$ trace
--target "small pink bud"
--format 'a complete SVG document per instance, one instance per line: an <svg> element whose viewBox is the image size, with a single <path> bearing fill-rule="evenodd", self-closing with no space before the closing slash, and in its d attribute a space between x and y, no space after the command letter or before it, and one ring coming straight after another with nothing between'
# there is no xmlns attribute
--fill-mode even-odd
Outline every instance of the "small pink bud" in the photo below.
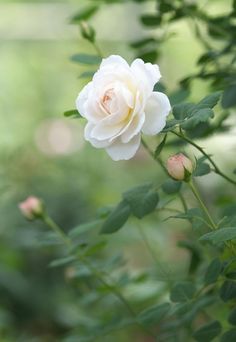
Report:
<svg viewBox="0 0 236 342"><path fill-rule="evenodd" d="M43 213L43 204L41 200L36 197L32 196L30 196L24 201L19 203L19 208L22 213L27 219L32 220L42 215Z"/></svg>
<svg viewBox="0 0 236 342"><path fill-rule="evenodd" d="M188 181L191 174L192 174L193 170L193 165L191 160L183 154L179 153L171 157L167 160L167 170L169 174L173 179L181 181L184 180L184 181Z"/></svg>

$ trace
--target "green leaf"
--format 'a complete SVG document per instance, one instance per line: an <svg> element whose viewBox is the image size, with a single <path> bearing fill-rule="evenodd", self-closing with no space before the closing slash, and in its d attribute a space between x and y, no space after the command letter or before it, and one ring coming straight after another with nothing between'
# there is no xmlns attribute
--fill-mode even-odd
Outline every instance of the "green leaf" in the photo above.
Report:
<svg viewBox="0 0 236 342"><path fill-rule="evenodd" d="M205 284L208 285L216 282L220 274L222 269L222 265L219 259L214 259L210 264L207 269L205 275Z"/></svg>
<svg viewBox="0 0 236 342"><path fill-rule="evenodd" d="M69 232L69 236L73 238L74 238L82 234L91 230L94 230L100 227L102 220L96 220L94 221L93 221L81 224L74 228Z"/></svg>
<svg viewBox="0 0 236 342"><path fill-rule="evenodd" d="M190 241L183 240L178 242L178 246L182 248L184 248L190 252L190 256L191 256L190 260L189 269L189 274L193 274L198 268L202 259L201 252L197 246L196 244L191 241Z"/></svg>
<svg viewBox="0 0 236 342"><path fill-rule="evenodd" d="M71 57L70 59L74 62L82 64L91 65L97 65L101 63L101 57L95 55L81 54L76 54L72 56Z"/></svg>
<svg viewBox="0 0 236 342"><path fill-rule="evenodd" d="M138 317L138 321L144 324L150 325L151 324L158 324L161 320L165 318L171 307L169 303L165 303L146 309L139 314Z"/></svg>
<svg viewBox="0 0 236 342"><path fill-rule="evenodd" d="M195 127L197 125L202 122L206 122L209 119L214 117L214 113L212 109L210 108L201 108L203 109L195 110L194 110L190 117L183 123L181 125L182 128L185 129L191 129Z"/></svg>
<svg viewBox="0 0 236 342"><path fill-rule="evenodd" d="M158 55L158 52L155 50L149 50L151 51L147 51L139 54L138 57L140 58L146 63L150 62L151 63L155 63L157 59Z"/></svg>
<svg viewBox="0 0 236 342"><path fill-rule="evenodd" d="M136 217L141 218L150 213L154 211L156 208L159 198L157 191L154 189L152 184L144 184L146 185L139 186L132 189L128 191L123 194L123 198L128 202L132 211L132 212Z"/></svg>
<svg viewBox="0 0 236 342"><path fill-rule="evenodd" d="M195 107L195 105L191 103L183 103L175 105L174 104L172 111L173 109L173 116L174 116L176 120L182 120L189 116L192 112Z"/></svg>
<svg viewBox="0 0 236 342"><path fill-rule="evenodd" d="M66 264L70 263L75 260L77 259L73 256L69 256L67 257L66 257L54 260L51 262L50 262L49 266L51 267L55 267L62 266Z"/></svg>
<svg viewBox="0 0 236 342"><path fill-rule="evenodd" d="M170 297L171 301L176 302L185 302L193 298L195 291L194 285L192 283L185 281L186 282L181 282L176 284L171 291Z"/></svg>
<svg viewBox="0 0 236 342"><path fill-rule="evenodd" d="M228 318L228 322L233 325L236 325L236 307L234 307L231 311Z"/></svg>
<svg viewBox="0 0 236 342"><path fill-rule="evenodd" d="M230 280L226 280L223 284L220 290L220 296L223 301L226 302L229 300L234 299L236 298L236 282Z"/></svg>
<svg viewBox="0 0 236 342"><path fill-rule="evenodd" d="M162 189L165 193L169 194L173 194L179 192L181 188L182 183L181 181L177 181L170 179L169 179L165 181L164 182L162 185Z"/></svg>
<svg viewBox="0 0 236 342"><path fill-rule="evenodd" d="M196 160L196 164L193 174L194 177L202 176L207 174L211 172L211 170L209 164L205 163L203 158L199 158L201 159Z"/></svg>
<svg viewBox="0 0 236 342"><path fill-rule="evenodd" d="M163 148L164 148L167 136L167 135L166 133L163 139L159 145L157 147L154 153L155 158L159 156Z"/></svg>
<svg viewBox="0 0 236 342"><path fill-rule="evenodd" d="M112 211L108 216L103 225L102 226L101 233L104 234L110 234L115 232L122 228L128 219L131 213L131 209L129 204L126 200L122 200Z"/></svg>
<svg viewBox="0 0 236 342"><path fill-rule="evenodd" d="M86 71L82 73L79 75L79 78L90 78L91 79L94 75L95 71Z"/></svg>
<svg viewBox="0 0 236 342"><path fill-rule="evenodd" d="M96 13L99 7L97 6L90 6L81 10L71 18L71 23L78 23L82 20L86 20L90 18L90 17Z"/></svg>
<svg viewBox="0 0 236 342"><path fill-rule="evenodd" d="M236 105L236 95L235 97L236 91L236 84L233 84L226 88L223 94L222 101L222 107L225 108L229 108Z"/></svg>
<svg viewBox="0 0 236 342"><path fill-rule="evenodd" d="M199 240L202 241L210 241L215 244L224 242L229 240L233 240L236 239L236 228L234 227L228 227L226 228L222 228L211 232L203 235L204 236L201 236Z"/></svg>
<svg viewBox="0 0 236 342"><path fill-rule="evenodd" d="M215 92L205 97L197 104L197 108L201 109L206 108L211 108L215 107L219 100L221 96L222 92Z"/></svg>
<svg viewBox="0 0 236 342"><path fill-rule="evenodd" d="M133 48L141 48L146 45L151 43L155 43L157 41L153 38L143 38L145 39L138 40L134 42L133 42L129 45Z"/></svg>
<svg viewBox="0 0 236 342"><path fill-rule="evenodd" d="M201 342L209 342L213 340L216 336L220 335L222 329L219 321L214 321L212 322L207 324L201 327L193 333L193 337L196 341Z"/></svg>
<svg viewBox="0 0 236 342"><path fill-rule="evenodd" d="M184 101L190 94L190 93L189 89L180 88L180 89L170 94L169 98L170 102L172 105L176 105Z"/></svg>
<svg viewBox="0 0 236 342"><path fill-rule="evenodd" d="M143 25L148 26L148 27L159 26L161 22L161 17L157 15L149 14L144 14L146 15L142 15L140 19Z"/></svg>
<svg viewBox="0 0 236 342"><path fill-rule="evenodd" d="M82 117L79 113L77 109L72 109L74 110L69 110L64 112L64 116L66 117L70 117L74 116L72 117L82 118Z"/></svg>
<svg viewBox="0 0 236 342"><path fill-rule="evenodd" d="M236 329L234 328L230 330L229 330L223 334L220 340L220 342L235 342L236 340Z"/></svg>

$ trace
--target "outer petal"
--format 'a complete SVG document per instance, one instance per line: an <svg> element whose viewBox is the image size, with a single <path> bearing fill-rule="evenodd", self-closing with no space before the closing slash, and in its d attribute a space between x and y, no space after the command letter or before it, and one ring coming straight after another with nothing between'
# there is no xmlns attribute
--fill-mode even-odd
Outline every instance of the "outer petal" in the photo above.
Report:
<svg viewBox="0 0 236 342"><path fill-rule="evenodd" d="M126 144L122 143L119 139L115 140L110 146L106 148L106 150L110 157L115 161L122 160L126 160L130 159L134 156L138 149L140 144L141 137L140 133L134 137L127 143Z"/></svg>
<svg viewBox="0 0 236 342"><path fill-rule="evenodd" d="M129 67L129 66L125 59L118 55L112 55L108 57L103 59L101 64L100 67L101 68L105 67L110 66L114 67L115 64L117 64L125 66L125 67Z"/></svg>
<svg viewBox="0 0 236 342"><path fill-rule="evenodd" d="M91 123L87 123L87 125L85 127L84 134L85 140L89 141L91 144L93 146L97 148L104 148L109 146L110 144L111 143L107 140L100 141L95 138L91 137L91 132L94 128L96 126Z"/></svg>
<svg viewBox="0 0 236 342"><path fill-rule="evenodd" d="M145 86L146 90L150 93L148 95L152 92L155 84L160 80L161 76L158 65L149 63L144 63L143 60L139 59L135 59L131 65L131 70L135 75L140 84Z"/></svg>
<svg viewBox="0 0 236 342"><path fill-rule="evenodd" d="M160 132L165 126L166 122L166 118L169 113L171 109L171 106L168 97L164 94L160 92L153 92L149 99L148 100L145 108L145 112L146 116L144 124L142 128L142 132L145 134L150 135L154 135Z"/></svg>
<svg viewBox="0 0 236 342"><path fill-rule="evenodd" d="M85 107L87 99L88 99L89 93L92 87L92 82L89 82L82 90L79 94L76 100L76 107L79 112L81 116L85 117L86 113L85 115L86 110Z"/></svg>

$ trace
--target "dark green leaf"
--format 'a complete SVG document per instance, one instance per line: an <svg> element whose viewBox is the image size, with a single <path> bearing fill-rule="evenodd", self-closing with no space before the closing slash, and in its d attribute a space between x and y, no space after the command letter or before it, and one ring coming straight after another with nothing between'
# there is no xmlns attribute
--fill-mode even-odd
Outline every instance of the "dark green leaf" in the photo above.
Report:
<svg viewBox="0 0 236 342"><path fill-rule="evenodd" d="M197 109L193 111L192 115L183 123L181 125L182 128L187 129L191 129L193 128L201 122L205 122L209 119L214 117L214 113L212 109L210 108L204 108L197 110Z"/></svg>
<svg viewBox="0 0 236 342"><path fill-rule="evenodd" d="M234 307L231 311L228 318L228 322L233 325L236 325L236 307Z"/></svg>
<svg viewBox="0 0 236 342"><path fill-rule="evenodd" d="M62 266L72 262L73 261L77 259L73 256L68 256L68 257L57 259L52 261L49 265L51 267L53 267Z"/></svg>
<svg viewBox="0 0 236 342"><path fill-rule="evenodd" d="M172 289L171 292L170 297L171 301L176 302L185 302L193 298L195 291L194 285L191 283L186 281L186 282L177 283Z"/></svg>
<svg viewBox="0 0 236 342"><path fill-rule="evenodd" d="M189 251L190 255L189 273L192 274L196 271L202 259L201 253L198 247L192 241L188 241L184 240L183 241L179 241L178 244L179 247L184 248Z"/></svg>
<svg viewBox="0 0 236 342"><path fill-rule="evenodd" d="M214 259L210 264L207 269L205 275L205 284L208 285L216 282L220 274L222 269L222 265L219 259Z"/></svg>
<svg viewBox="0 0 236 342"><path fill-rule="evenodd" d="M124 199L128 202L131 208L132 212L136 217L141 218L155 210L158 202L159 198L157 191L154 189L152 184L147 184L145 185L139 186L132 189L128 191L123 194Z"/></svg>
<svg viewBox="0 0 236 342"><path fill-rule="evenodd" d="M220 340L220 342L235 342L236 340L236 329L234 329L236 328L232 329L228 331L223 334Z"/></svg>
<svg viewBox="0 0 236 342"><path fill-rule="evenodd" d="M170 309L170 304L168 303L164 303L156 306L154 306L143 311L138 315L138 321L139 321L143 324L158 324L161 320L165 318Z"/></svg>
<svg viewBox="0 0 236 342"><path fill-rule="evenodd" d="M222 228L215 231L213 231L202 236L201 237L199 240L202 241L210 241L215 244L224 242L230 240L232 240L236 238L236 228L234 227L230 227L226 228Z"/></svg>
<svg viewBox="0 0 236 342"><path fill-rule="evenodd" d="M194 176L196 177L205 175L211 172L211 170L209 164L205 163L201 157L200 159L196 160L196 165L194 170L193 175Z"/></svg>
<svg viewBox="0 0 236 342"><path fill-rule="evenodd" d="M153 38L145 38L140 40L130 43L132 44L129 45L133 48L140 48L147 45L147 44L154 43L157 41Z"/></svg>
<svg viewBox="0 0 236 342"><path fill-rule="evenodd" d="M223 284L220 290L220 296L223 301L226 302L229 300L234 299L236 298L236 282L230 280L226 280Z"/></svg>
<svg viewBox="0 0 236 342"><path fill-rule="evenodd" d="M218 102L222 93L220 92L215 92L205 97L197 104L197 108L201 109L204 108L211 108L215 107L215 106Z"/></svg>
<svg viewBox="0 0 236 342"><path fill-rule="evenodd" d="M86 20L88 19L97 12L98 8L98 6L90 6L81 10L71 18L71 23L78 23L82 20Z"/></svg>
<svg viewBox="0 0 236 342"><path fill-rule="evenodd" d="M226 88L223 94L222 100L222 104L223 108L229 108L236 105L236 95L235 97L236 91L236 84L233 84Z"/></svg>
<svg viewBox="0 0 236 342"><path fill-rule="evenodd" d="M70 59L74 62L82 64L93 65L97 65L101 63L101 57L95 55L81 54L76 54L72 56L71 57Z"/></svg>
<svg viewBox="0 0 236 342"><path fill-rule="evenodd" d="M161 22L161 17L157 15L147 14L146 15L142 15L140 19L142 23L146 26L151 27L155 26L159 26Z"/></svg>
<svg viewBox="0 0 236 342"><path fill-rule="evenodd" d="M177 181L170 179L166 180L162 185L162 189L165 193L170 194L176 193L180 191L182 183L181 181Z"/></svg>
<svg viewBox="0 0 236 342"><path fill-rule="evenodd" d="M152 51L147 51L139 54L138 57L142 59L144 62L149 63L147 62L154 63L155 63L157 59L158 55L158 52L155 50L150 50Z"/></svg>
<svg viewBox="0 0 236 342"><path fill-rule="evenodd" d="M104 234L108 234L113 233L117 231L121 228L122 228L128 219L131 213L131 209L129 204L126 200L122 200L113 210L109 215L102 226L101 233Z"/></svg>
<svg viewBox="0 0 236 342"><path fill-rule="evenodd" d="M79 78L92 78L94 75L95 71L86 71L82 73L79 75Z"/></svg>
<svg viewBox="0 0 236 342"><path fill-rule="evenodd" d="M166 140L167 136L167 135L166 133L163 139L159 145L157 147L154 153L155 158L158 157L162 150L165 145Z"/></svg>
<svg viewBox="0 0 236 342"><path fill-rule="evenodd" d="M173 109L173 116L178 120L182 120L189 116L192 112L195 106L191 103L183 103L175 105L174 104L172 111Z"/></svg>
<svg viewBox="0 0 236 342"><path fill-rule="evenodd" d="M214 321L212 322L207 324L201 327L193 333L193 337L196 341L201 342L209 342L213 340L214 338L220 334L222 329L220 324L219 321Z"/></svg>
<svg viewBox="0 0 236 342"><path fill-rule="evenodd" d="M96 221L89 222L82 224L81 224L74 228L69 232L69 236L73 238L79 236L79 235L89 231L92 230L94 230L101 226L101 220L94 220Z"/></svg>
<svg viewBox="0 0 236 342"><path fill-rule="evenodd" d="M69 110L64 112L64 116L67 117L71 117L71 116L79 118L83 118L82 117L79 113L77 109L72 109L74 110Z"/></svg>
<svg viewBox="0 0 236 342"><path fill-rule="evenodd" d="M189 89L186 89L182 88L178 90L173 93L171 93L171 95L169 97L170 102L172 105L176 105L184 101L190 94L190 93Z"/></svg>

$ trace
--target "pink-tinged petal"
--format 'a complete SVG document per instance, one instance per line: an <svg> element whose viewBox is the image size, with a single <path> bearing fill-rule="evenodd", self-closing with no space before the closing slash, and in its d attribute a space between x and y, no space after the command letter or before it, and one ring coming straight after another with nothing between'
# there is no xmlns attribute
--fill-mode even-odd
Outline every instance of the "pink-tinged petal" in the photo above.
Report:
<svg viewBox="0 0 236 342"><path fill-rule="evenodd" d="M153 92L149 99L148 100L145 109L145 120L144 124L142 128L142 132L147 135L154 135L160 132L165 126L166 122L166 118L169 113L171 109L171 106L168 98L164 93L158 92Z"/></svg>
<svg viewBox="0 0 236 342"><path fill-rule="evenodd" d="M135 74L136 78L143 87L145 87L145 90L149 92L149 93L153 91L154 85L160 80L161 76L160 71L158 65L149 63L144 63L144 61L140 59L136 59L131 65L131 71Z"/></svg>
<svg viewBox="0 0 236 342"><path fill-rule="evenodd" d="M119 138L113 142L110 146L106 148L106 150L110 157L115 161L122 160L126 160L130 159L134 156L138 149L140 144L141 137L140 133L134 137L127 143L125 144L121 142Z"/></svg>

